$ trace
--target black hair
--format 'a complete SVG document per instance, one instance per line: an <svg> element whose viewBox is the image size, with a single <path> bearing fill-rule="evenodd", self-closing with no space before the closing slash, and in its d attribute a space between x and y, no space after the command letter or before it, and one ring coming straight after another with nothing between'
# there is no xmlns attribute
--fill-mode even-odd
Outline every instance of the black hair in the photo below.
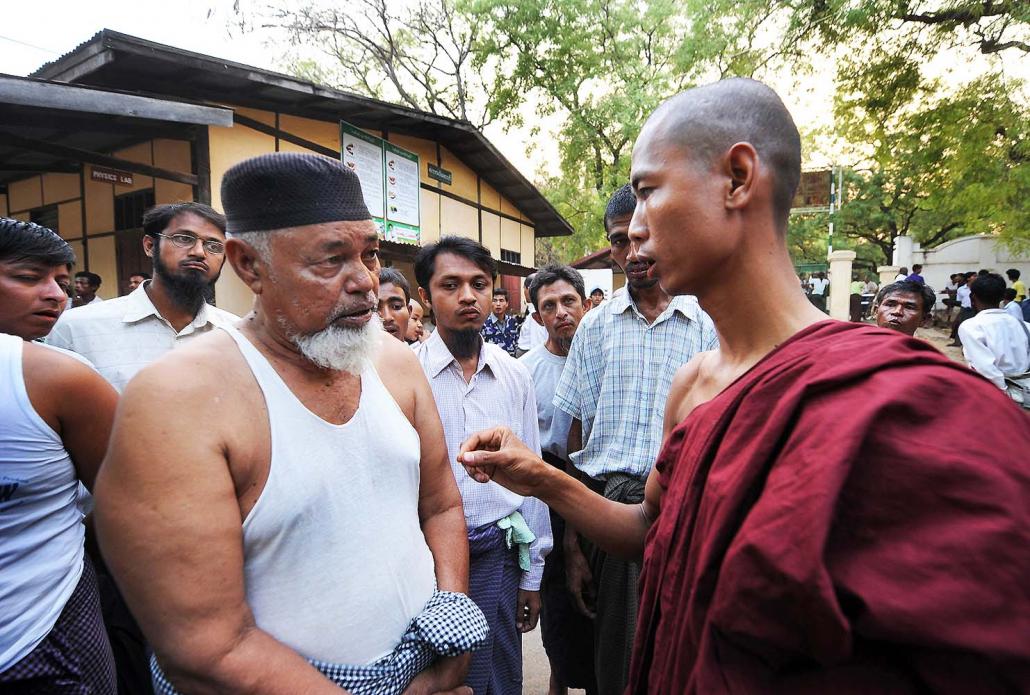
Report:
<svg viewBox="0 0 1030 695"><path fill-rule="evenodd" d="M909 273L909 269L906 267L902 267L899 269L899 273L907 276Z"/></svg>
<svg viewBox="0 0 1030 695"><path fill-rule="evenodd" d="M529 285L530 298L533 305L537 306L539 292L542 288L560 281L564 281L571 285L577 292L582 300L586 300L585 287L583 277L576 269L566 265L551 264L544 267L534 274Z"/></svg>
<svg viewBox="0 0 1030 695"><path fill-rule="evenodd" d="M991 307L997 307L1003 298L1006 287L1005 280L1000 275L992 273L978 276L973 282L970 288L971 294L981 301L982 303Z"/></svg>
<svg viewBox="0 0 1030 695"><path fill-rule="evenodd" d="M912 267L912 272L915 273L919 273L922 269L922 265L920 264L914 264Z"/></svg>
<svg viewBox="0 0 1030 695"><path fill-rule="evenodd" d="M874 298L874 305L877 306L889 295L901 292L914 294L922 297L922 313L924 317L930 315L937 301L936 292L926 284L915 281L903 280L882 286Z"/></svg>
<svg viewBox="0 0 1030 695"><path fill-rule="evenodd" d="M595 287L591 290L590 294L591 296L596 293L600 293L603 297L604 293L604 290L600 287Z"/></svg>
<svg viewBox="0 0 1030 695"><path fill-rule="evenodd" d="M1003 299L1010 302L1016 300L1017 294L1015 288L1007 287L1004 291Z"/></svg>
<svg viewBox="0 0 1030 695"><path fill-rule="evenodd" d="M497 266L488 249L480 243L467 238L455 236L444 236L438 242L426 245L417 252L414 263L415 274L418 285L425 291L426 295L431 297L430 283L435 271L437 257L442 253L449 253L468 260L485 272L493 279L497 277Z"/></svg>
<svg viewBox="0 0 1030 695"><path fill-rule="evenodd" d="M506 288L502 287L495 287L492 292L492 296L503 296L507 302L510 296L509 292Z"/></svg>
<svg viewBox="0 0 1030 695"><path fill-rule="evenodd" d="M968 271L963 274L964 278L968 281L970 277L977 277L978 273L974 271Z"/></svg>
<svg viewBox="0 0 1030 695"><path fill-rule="evenodd" d="M74 252L67 242L51 229L34 223L4 217L0 217L0 262L37 262L49 266L63 265L70 269L75 262Z"/></svg>
<svg viewBox="0 0 1030 695"><path fill-rule="evenodd" d="M95 289L100 287L102 283L102 278L97 274L86 271L80 271L74 274L75 279L81 278L85 278L89 283L91 287Z"/></svg>
<svg viewBox="0 0 1030 695"><path fill-rule="evenodd" d="M991 274L991 270L985 268L981 269L977 272L978 277L979 276L985 276Z"/></svg>
<svg viewBox="0 0 1030 695"><path fill-rule="evenodd" d="M137 272L130 273L129 278L138 276L142 277L147 280L151 279L150 273L141 271Z"/></svg>
<svg viewBox="0 0 1030 695"><path fill-rule="evenodd" d="M626 184L615 191L609 199L604 214L604 224L606 233L609 232L610 223L615 217L632 216L636 205L636 197L630 184Z"/></svg>
<svg viewBox="0 0 1030 695"><path fill-rule="evenodd" d="M159 239L158 234L163 233L173 219L182 214L192 213L211 223L224 234L226 230L226 217L206 204L190 201L183 201L174 203L157 205L147 210L143 215L142 222L144 234L152 237L156 243Z"/></svg>
<svg viewBox="0 0 1030 695"><path fill-rule="evenodd" d="M390 267L385 267L380 269L378 276L380 285L385 284L392 284L402 289L405 299L405 303L410 302L411 298L410 287L405 277L397 269Z"/></svg>
<svg viewBox="0 0 1030 695"><path fill-rule="evenodd" d="M1022 273L1017 269L1013 268L1006 270L1006 274L1010 281L1015 281L1019 279Z"/></svg>
<svg viewBox="0 0 1030 695"><path fill-rule="evenodd" d="M663 135L681 147L696 161L707 167L736 143L746 142L752 145L773 175L772 205L775 222L785 232L793 198L801 179L801 138L791 115L777 94L761 82L745 78L731 78L701 87L690 89L665 102L659 109L663 116L661 123Z"/></svg>

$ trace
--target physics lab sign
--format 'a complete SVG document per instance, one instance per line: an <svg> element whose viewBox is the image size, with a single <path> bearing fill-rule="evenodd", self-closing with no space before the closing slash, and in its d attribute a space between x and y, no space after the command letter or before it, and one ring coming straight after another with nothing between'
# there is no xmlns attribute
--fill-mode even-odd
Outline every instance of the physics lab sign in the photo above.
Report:
<svg viewBox="0 0 1030 695"><path fill-rule="evenodd" d="M111 169L96 166L91 168L90 180L119 185L132 186L134 182L133 174Z"/></svg>
<svg viewBox="0 0 1030 695"><path fill-rule="evenodd" d="M353 170L359 178L365 203L385 240L418 245L420 233L420 161L418 155L372 135L348 123L341 121L341 159L344 165Z"/></svg>

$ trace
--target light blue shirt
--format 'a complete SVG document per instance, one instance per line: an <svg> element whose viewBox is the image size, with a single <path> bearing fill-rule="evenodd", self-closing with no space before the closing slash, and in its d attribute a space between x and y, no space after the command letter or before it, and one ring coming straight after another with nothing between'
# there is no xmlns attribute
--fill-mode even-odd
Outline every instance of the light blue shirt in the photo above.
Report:
<svg viewBox="0 0 1030 695"><path fill-rule="evenodd" d="M465 382L461 367L451 354L437 331L415 350L432 389L444 430L449 460L462 497L466 524L469 530L496 523L516 511L520 512L536 539L529 546L531 568L524 573L519 588L532 591L539 590L546 555L553 545L548 507L537 498L520 496L492 481L485 484L473 480L456 460L462 443L475 432L501 425L506 426L536 454L540 454L539 433L537 427L536 399L532 381L525 367L498 346L483 342L476 371L469 383Z"/></svg>
<svg viewBox="0 0 1030 695"><path fill-rule="evenodd" d="M570 458L577 468L591 477L605 479L610 473L619 472L643 478L649 473L661 446L665 404L675 371L697 353L718 348L718 339L713 322L692 296L675 296L663 313L650 325L639 311L627 290L614 295L609 301L586 314L575 335L554 399L554 406L582 422L583 450L571 453Z"/></svg>

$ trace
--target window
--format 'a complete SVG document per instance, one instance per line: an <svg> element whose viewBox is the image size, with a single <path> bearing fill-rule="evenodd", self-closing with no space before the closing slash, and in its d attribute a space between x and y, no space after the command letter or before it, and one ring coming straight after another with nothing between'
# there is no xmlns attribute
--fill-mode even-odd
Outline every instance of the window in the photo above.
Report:
<svg viewBox="0 0 1030 695"><path fill-rule="evenodd" d="M34 209L30 211L30 221L41 226L46 227L54 231L59 233L58 225L59 221L58 207L55 205L48 206Z"/></svg>
<svg viewBox="0 0 1030 695"><path fill-rule="evenodd" d="M516 264L521 264L521 253L508 250L501 248L501 261Z"/></svg>
<svg viewBox="0 0 1030 695"><path fill-rule="evenodd" d="M152 189L148 189L122 195L115 198L115 231L138 229L142 228L142 221L143 213L155 204L154 193Z"/></svg>

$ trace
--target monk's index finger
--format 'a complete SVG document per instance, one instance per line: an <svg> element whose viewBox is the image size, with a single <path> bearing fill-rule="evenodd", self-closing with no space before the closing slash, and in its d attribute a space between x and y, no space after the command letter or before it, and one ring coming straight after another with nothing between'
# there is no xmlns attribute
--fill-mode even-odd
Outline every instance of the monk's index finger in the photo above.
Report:
<svg viewBox="0 0 1030 695"><path fill-rule="evenodd" d="M490 450L494 451L500 448L503 436L502 428L497 427L485 430L474 433L461 445L457 459L459 463L465 463L464 458L464 454L475 451L484 450Z"/></svg>

